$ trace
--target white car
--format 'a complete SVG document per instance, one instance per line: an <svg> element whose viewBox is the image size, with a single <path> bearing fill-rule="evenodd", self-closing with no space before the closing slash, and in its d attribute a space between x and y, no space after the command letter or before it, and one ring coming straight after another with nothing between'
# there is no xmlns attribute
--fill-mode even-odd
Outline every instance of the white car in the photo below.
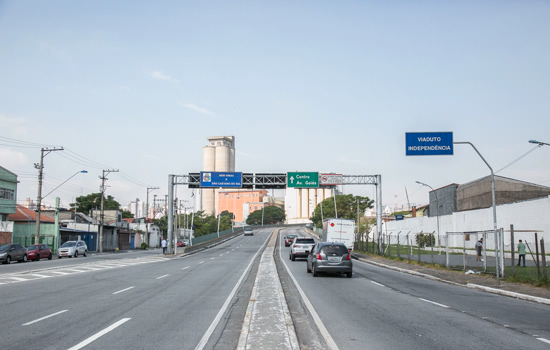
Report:
<svg viewBox="0 0 550 350"><path fill-rule="evenodd" d="M75 259L79 255L87 256L87 244L83 241L67 241L59 248L58 255L59 260L63 257L75 257Z"/></svg>
<svg viewBox="0 0 550 350"><path fill-rule="evenodd" d="M294 262L296 257L307 257L309 254L312 248L316 241L312 238L300 237L296 237L290 247L289 258Z"/></svg>

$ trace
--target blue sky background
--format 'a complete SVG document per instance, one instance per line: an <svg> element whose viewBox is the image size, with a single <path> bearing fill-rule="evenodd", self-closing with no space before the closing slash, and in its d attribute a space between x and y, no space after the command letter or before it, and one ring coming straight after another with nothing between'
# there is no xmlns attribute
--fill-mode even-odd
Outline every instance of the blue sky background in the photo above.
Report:
<svg viewBox="0 0 550 350"><path fill-rule="evenodd" d="M405 131L453 131L455 140L473 142L496 171L536 146L528 143L531 138L550 143L550 3L546 1L120 1L90 1L0 1L0 136L45 145L63 146L73 152L56 152L45 157L46 192L82 168L90 173L77 176L45 200L49 204L57 194L66 205L76 196L98 190L101 169L118 168L125 173L110 176L108 192L125 205L136 197L145 200L145 185L159 186L158 196L166 194L167 175L201 171L202 149L208 136L235 135L237 148L236 171L248 172L326 171L347 174L382 174L384 205L406 204L405 186L413 203L428 203L428 191L414 182L419 179L435 188L452 183L464 183L489 174L489 170L469 146L456 146L454 157L405 157ZM32 164L39 161L40 147L24 148L0 138L0 165L20 174L19 199L36 198L36 173ZM550 146L544 146L497 174L550 186ZM346 186L343 192L373 196L374 187Z"/></svg>

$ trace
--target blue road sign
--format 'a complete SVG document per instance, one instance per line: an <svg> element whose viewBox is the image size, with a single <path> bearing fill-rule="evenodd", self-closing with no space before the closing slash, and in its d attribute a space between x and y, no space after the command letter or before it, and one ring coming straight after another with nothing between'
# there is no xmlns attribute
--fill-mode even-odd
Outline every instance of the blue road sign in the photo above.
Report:
<svg viewBox="0 0 550 350"><path fill-rule="evenodd" d="M242 172L201 172L201 187L214 187L237 188L242 188Z"/></svg>
<svg viewBox="0 0 550 350"><path fill-rule="evenodd" d="M406 155L409 156L442 155L453 155L453 132L411 132L406 134Z"/></svg>

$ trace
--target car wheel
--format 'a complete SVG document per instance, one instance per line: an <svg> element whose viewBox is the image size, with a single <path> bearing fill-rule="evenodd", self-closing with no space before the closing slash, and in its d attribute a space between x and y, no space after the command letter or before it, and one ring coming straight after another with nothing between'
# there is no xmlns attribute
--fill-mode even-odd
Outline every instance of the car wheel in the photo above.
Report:
<svg viewBox="0 0 550 350"><path fill-rule="evenodd" d="M319 276L317 271L316 270L314 265L312 265L312 273L313 277L317 277Z"/></svg>
<svg viewBox="0 0 550 350"><path fill-rule="evenodd" d="M291 256L291 260L294 261L295 261L295 254L292 254Z"/></svg>
<svg viewBox="0 0 550 350"><path fill-rule="evenodd" d="M78 256L78 251L75 251L74 256L76 259Z"/></svg>
<svg viewBox="0 0 550 350"><path fill-rule="evenodd" d="M51 253L50 253L48 257L48 260L52 260L53 257Z"/></svg>
<svg viewBox="0 0 550 350"><path fill-rule="evenodd" d="M349 273L346 273L347 278L352 278L352 272L347 272Z"/></svg>
<svg viewBox="0 0 550 350"><path fill-rule="evenodd" d="M40 259L40 254L37 254L34 260L35 261L39 261Z"/></svg>
<svg viewBox="0 0 550 350"><path fill-rule="evenodd" d="M312 272L311 269L310 269L308 264L306 262L307 273L311 273Z"/></svg>
<svg viewBox="0 0 550 350"><path fill-rule="evenodd" d="M20 262L24 263L27 262L27 255L25 254L23 258Z"/></svg>
<svg viewBox="0 0 550 350"><path fill-rule="evenodd" d="M87 250L86 250L83 255L85 257L87 257Z"/></svg>
<svg viewBox="0 0 550 350"><path fill-rule="evenodd" d="M10 264L11 262L11 257L9 256L7 256L5 262L6 264Z"/></svg>

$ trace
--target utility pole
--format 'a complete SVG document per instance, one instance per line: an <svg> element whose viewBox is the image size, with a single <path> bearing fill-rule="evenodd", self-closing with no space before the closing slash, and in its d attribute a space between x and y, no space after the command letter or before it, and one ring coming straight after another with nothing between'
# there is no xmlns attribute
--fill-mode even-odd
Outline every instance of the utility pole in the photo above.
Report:
<svg viewBox="0 0 550 350"><path fill-rule="evenodd" d="M40 223L41 208L42 194L43 170L43 160L45 156L54 151L64 151L63 147L59 148L55 148L51 149L47 148L41 148L41 154L40 163L34 163L35 168L39 170L38 183L38 189L37 202L38 206L36 219L35 238L34 243L39 245Z"/></svg>
<svg viewBox="0 0 550 350"><path fill-rule="evenodd" d="M146 207L146 232L144 236L148 248L149 246L149 200L149 195L150 191L152 191L156 189L159 189L159 187L147 187ZM156 200L156 196L155 194L155 198Z"/></svg>
<svg viewBox="0 0 550 350"><path fill-rule="evenodd" d="M103 251L103 237L104 215L104 203L105 183L106 179L107 181L106 175L107 175L112 172L119 172L119 170L117 169L108 170L110 169L106 170L103 170L103 175L99 178L102 180L102 184L100 188L101 196L101 204L100 209L101 213L100 216L100 226L99 247L99 252L102 253Z"/></svg>

